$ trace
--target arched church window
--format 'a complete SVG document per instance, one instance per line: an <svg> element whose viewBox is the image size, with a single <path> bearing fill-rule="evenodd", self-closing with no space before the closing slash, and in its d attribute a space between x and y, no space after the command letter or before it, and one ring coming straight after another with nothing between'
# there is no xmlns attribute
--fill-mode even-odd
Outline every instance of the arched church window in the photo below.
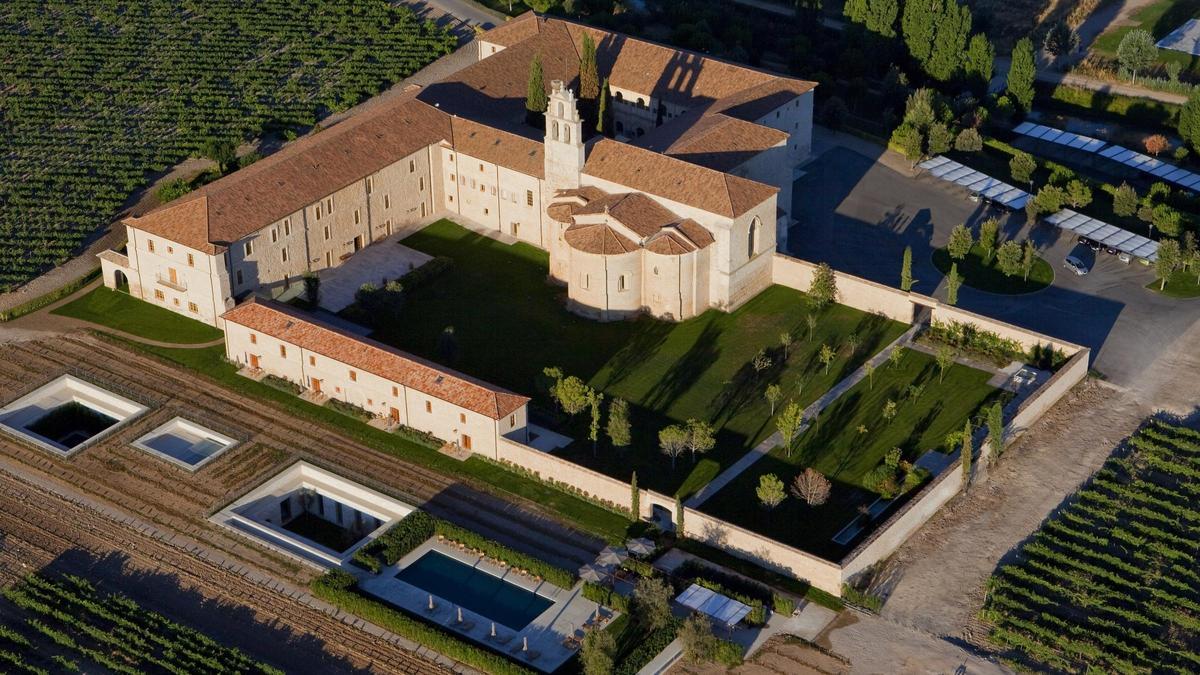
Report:
<svg viewBox="0 0 1200 675"><path fill-rule="evenodd" d="M566 143L571 143L571 127L568 125L564 125L564 133L565 137L564 139Z"/></svg>
<svg viewBox="0 0 1200 675"><path fill-rule="evenodd" d="M555 141L559 140L559 126L557 122L552 122L552 137Z"/></svg>
<svg viewBox="0 0 1200 675"><path fill-rule="evenodd" d="M753 258L757 251L759 234L761 227L761 221L759 217L755 216L751 222L748 232L747 245L747 253L748 259Z"/></svg>

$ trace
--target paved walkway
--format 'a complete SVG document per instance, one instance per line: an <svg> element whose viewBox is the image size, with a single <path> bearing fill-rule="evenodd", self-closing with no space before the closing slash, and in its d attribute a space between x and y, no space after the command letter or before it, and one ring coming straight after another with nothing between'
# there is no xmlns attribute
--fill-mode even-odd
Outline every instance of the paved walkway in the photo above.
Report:
<svg viewBox="0 0 1200 675"><path fill-rule="evenodd" d="M810 422L818 416L822 410L831 404L847 391L867 377L867 365L877 368L887 362L889 355L894 348L911 346L913 337L920 330L920 325L914 325L890 344L882 349L855 371L840 381L805 409L803 415L804 423L801 428L800 433L807 429ZM777 446L783 443L781 435L777 431L755 447L711 481L705 485L686 501L685 505L690 508L697 508L704 502Z"/></svg>

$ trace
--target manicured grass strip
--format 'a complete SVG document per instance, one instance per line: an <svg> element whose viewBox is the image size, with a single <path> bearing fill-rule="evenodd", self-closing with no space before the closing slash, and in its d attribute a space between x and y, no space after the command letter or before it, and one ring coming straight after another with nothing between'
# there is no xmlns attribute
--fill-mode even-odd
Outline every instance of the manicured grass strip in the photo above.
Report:
<svg viewBox="0 0 1200 675"><path fill-rule="evenodd" d="M1194 272L1180 270L1173 273L1167 281L1165 288L1162 288L1161 280L1156 280L1146 285L1146 288L1166 296L1176 298L1191 298L1200 297L1200 284Z"/></svg>
<svg viewBox="0 0 1200 675"><path fill-rule="evenodd" d="M770 570L699 541L691 539L682 539L676 542L676 547L694 555L737 572L751 578L756 579L774 588L804 597L811 602L838 611L843 610L843 603L835 596L812 586L808 583Z"/></svg>
<svg viewBox="0 0 1200 675"><path fill-rule="evenodd" d="M143 345L100 333L101 339L109 339L185 367L211 379L233 391L258 399L271 401L297 417L324 425L372 448L445 474L466 479L477 487L490 488L492 492L507 493L533 502L577 527L613 543L624 541L629 522L627 518L534 480L513 473L496 464L476 457L460 462L398 435L374 428L330 408L314 405L287 393L238 375L235 367L224 360L224 348L220 346L201 349L180 349Z"/></svg>
<svg viewBox="0 0 1200 675"><path fill-rule="evenodd" d="M496 654L474 645L448 632L410 616L388 605L361 594L356 588L356 580L351 574L338 570L333 570L314 580L309 587L315 596L333 604L342 610L360 617L385 629L474 668L496 675L531 675L535 672Z"/></svg>
<svg viewBox="0 0 1200 675"><path fill-rule="evenodd" d="M126 293L101 287L51 312L55 314L79 319L157 341L185 344L205 343L222 338L223 334L220 330L198 321L133 297Z"/></svg>
<svg viewBox="0 0 1200 675"><path fill-rule="evenodd" d="M997 256L994 251L990 263L984 263L983 250L977 243L963 260L953 260L946 248L937 248L932 255L932 260L936 268L944 274L949 274L952 264L957 263L957 271L962 276L964 284L973 288L991 293L1015 295L1034 292L1046 288L1054 281L1054 273L1049 263L1039 256L1034 261L1033 267L1027 280L1020 272L1014 276L1007 276L999 269Z"/></svg>
<svg viewBox="0 0 1200 675"><path fill-rule="evenodd" d="M100 267L92 270L86 275L55 290L4 311L0 311L0 322L10 321L38 310L74 293L100 277L101 272Z"/></svg>

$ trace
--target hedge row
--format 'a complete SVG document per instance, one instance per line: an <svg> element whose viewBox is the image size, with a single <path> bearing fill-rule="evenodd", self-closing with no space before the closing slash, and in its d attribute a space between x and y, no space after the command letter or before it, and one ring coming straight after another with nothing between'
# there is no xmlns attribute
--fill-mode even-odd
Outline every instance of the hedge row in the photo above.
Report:
<svg viewBox="0 0 1200 675"><path fill-rule="evenodd" d="M398 279L404 291L409 292L419 287L453 267L455 259L445 256L437 256L420 266L403 275Z"/></svg>
<svg viewBox="0 0 1200 675"><path fill-rule="evenodd" d="M517 551L474 532L440 519L436 519L436 534L478 550L488 557L505 562L511 567L522 569L564 589L571 589L578 579L575 573L564 569Z"/></svg>
<svg viewBox="0 0 1200 675"><path fill-rule="evenodd" d="M679 619L673 618L666 626L645 635L637 647L622 658L614 667L613 675L635 675L669 645L677 637L678 631L682 623Z"/></svg>
<svg viewBox="0 0 1200 675"><path fill-rule="evenodd" d="M595 582L585 581L582 590L582 595L586 598L603 606L611 608L625 614L630 614L631 599L606 586Z"/></svg>
<svg viewBox="0 0 1200 675"><path fill-rule="evenodd" d="M282 391L295 395L299 395L303 392L303 388L299 385L285 378L274 375L266 375L259 381L263 384Z"/></svg>
<svg viewBox="0 0 1200 675"><path fill-rule="evenodd" d="M95 268L82 277L48 293L4 311L0 311L0 322L7 322L38 310L74 293L98 278L101 273L100 268Z"/></svg>
<svg viewBox="0 0 1200 675"><path fill-rule="evenodd" d="M383 567L395 564L398 560L435 534L435 519L427 513L418 509L410 513L396 523L380 536L355 552L354 561L377 574Z"/></svg>
<svg viewBox="0 0 1200 675"><path fill-rule="evenodd" d="M467 642L452 634L408 616L382 603L366 597L355 590L356 580L353 575L340 570L332 570L325 575L314 580L310 587L315 596L335 605L344 611L356 615L381 627L467 665L495 675L532 675L533 671Z"/></svg>
<svg viewBox="0 0 1200 675"><path fill-rule="evenodd" d="M404 439L420 445L434 449L439 449L445 442L433 434L428 432L422 431L406 425L399 425L391 432Z"/></svg>

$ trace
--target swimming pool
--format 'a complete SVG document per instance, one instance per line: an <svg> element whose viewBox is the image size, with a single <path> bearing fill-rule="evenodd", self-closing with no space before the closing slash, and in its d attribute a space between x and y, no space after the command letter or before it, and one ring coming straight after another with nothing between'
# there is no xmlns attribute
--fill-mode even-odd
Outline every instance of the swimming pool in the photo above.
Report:
<svg viewBox="0 0 1200 675"><path fill-rule="evenodd" d="M396 574L396 578L461 607L514 630L520 630L553 604L551 600L507 582L498 577L458 561L437 551L429 551Z"/></svg>

